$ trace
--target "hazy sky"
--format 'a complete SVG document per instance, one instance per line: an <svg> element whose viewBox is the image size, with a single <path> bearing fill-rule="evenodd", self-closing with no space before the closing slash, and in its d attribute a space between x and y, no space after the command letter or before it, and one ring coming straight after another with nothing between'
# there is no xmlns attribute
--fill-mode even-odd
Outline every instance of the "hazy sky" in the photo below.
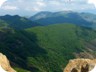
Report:
<svg viewBox="0 0 96 72"><path fill-rule="evenodd" d="M11 15L17 14L25 16L30 15L32 15L40 11L50 11L54 12L59 11L66 11L71 10L72 11L76 11L83 12L81 11L87 12L91 12L96 13L96 0L0 0L0 15L9 14L13 14Z"/></svg>

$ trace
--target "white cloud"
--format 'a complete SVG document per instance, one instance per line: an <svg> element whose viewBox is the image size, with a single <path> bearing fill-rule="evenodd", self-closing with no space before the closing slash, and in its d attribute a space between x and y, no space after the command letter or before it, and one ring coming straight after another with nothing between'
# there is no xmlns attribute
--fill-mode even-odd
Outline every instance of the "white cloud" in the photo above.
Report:
<svg viewBox="0 0 96 72"><path fill-rule="evenodd" d="M61 3L61 2L53 0L54 1L49 1L50 4L55 5L60 5Z"/></svg>
<svg viewBox="0 0 96 72"><path fill-rule="evenodd" d="M33 3L31 0L30 4L28 1L28 4L26 3L27 6L23 5L24 6L21 6L23 10L29 11L32 12L38 12L43 10L43 8L45 8L47 4L45 4L47 3L42 0L37 0L39 1L35 0ZM25 4L25 3L24 2L24 4Z"/></svg>
<svg viewBox="0 0 96 72"><path fill-rule="evenodd" d="M43 10L38 7L33 7L31 8L27 8L24 10L28 11L37 12Z"/></svg>
<svg viewBox="0 0 96 72"><path fill-rule="evenodd" d="M2 9L5 10L15 10L19 9L19 8L15 6L11 6L7 5L5 6L3 6Z"/></svg>
<svg viewBox="0 0 96 72"><path fill-rule="evenodd" d="M36 4L40 6L44 6L43 7L47 5L45 3L41 1L37 1Z"/></svg>
<svg viewBox="0 0 96 72"><path fill-rule="evenodd" d="M33 10L31 11L38 11L36 12L40 11L40 8L35 7L31 9Z"/></svg>
<svg viewBox="0 0 96 72"><path fill-rule="evenodd" d="M7 1L8 0L0 0L0 8L3 4L3 3Z"/></svg>
<svg viewBox="0 0 96 72"><path fill-rule="evenodd" d="M96 8L96 0L88 0L88 3L93 4L94 4Z"/></svg>

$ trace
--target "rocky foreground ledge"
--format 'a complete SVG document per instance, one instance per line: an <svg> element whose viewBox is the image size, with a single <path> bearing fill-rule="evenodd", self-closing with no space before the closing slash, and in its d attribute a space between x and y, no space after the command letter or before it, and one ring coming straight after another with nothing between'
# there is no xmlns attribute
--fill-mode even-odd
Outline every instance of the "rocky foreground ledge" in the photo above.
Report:
<svg viewBox="0 0 96 72"><path fill-rule="evenodd" d="M7 72L16 72L10 65L9 61L6 56L1 53L0 54L0 67L1 67ZM1 69L0 71L1 72Z"/></svg>
<svg viewBox="0 0 96 72"><path fill-rule="evenodd" d="M63 72L90 72L95 68L96 64L96 59L72 59L74 60L70 60L68 64L65 68ZM96 72L96 71L95 70L95 72Z"/></svg>

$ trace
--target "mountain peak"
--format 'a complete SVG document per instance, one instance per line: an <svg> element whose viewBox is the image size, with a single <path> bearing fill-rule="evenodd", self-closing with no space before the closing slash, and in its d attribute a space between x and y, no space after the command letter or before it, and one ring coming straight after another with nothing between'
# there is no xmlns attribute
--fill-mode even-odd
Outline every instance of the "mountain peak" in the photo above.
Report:
<svg viewBox="0 0 96 72"><path fill-rule="evenodd" d="M12 16L14 17L21 18L19 17L21 16L17 15Z"/></svg>
<svg viewBox="0 0 96 72"><path fill-rule="evenodd" d="M0 16L0 19L2 19L9 18L7 19L12 18L20 18L20 16L18 15L10 15L6 14L8 15Z"/></svg>
<svg viewBox="0 0 96 72"><path fill-rule="evenodd" d="M77 12L69 11L61 11L57 12L54 13L58 13L65 14L68 13L75 13Z"/></svg>
<svg viewBox="0 0 96 72"><path fill-rule="evenodd" d="M65 11L53 12L46 11L42 11L38 13L31 17L29 18L34 21L35 20L43 19L46 18L50 17L63 16L69 14L76 14L76 12L70 11Z"/></svg>
<svg viewBox="0 0 96 72"><path fill-rule="evenodd" d="M53 14L52 12L46 11L42 11L38 13L31 17L29 18L32 20L37 20L43 18L45 18Z"/></svg>

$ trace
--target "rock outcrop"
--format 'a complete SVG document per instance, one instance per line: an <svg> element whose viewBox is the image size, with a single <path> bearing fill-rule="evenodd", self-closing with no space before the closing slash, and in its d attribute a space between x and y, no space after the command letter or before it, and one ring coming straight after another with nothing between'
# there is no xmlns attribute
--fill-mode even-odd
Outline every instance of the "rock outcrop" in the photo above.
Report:
<svg viewBox="0 0 96 72"><path fill-rule="evenodd" d="M72 59L74 60L70 60L67 66L65 67L64 72L90 72L96 65L96 59Z"/></svg>
<svg viewBox="0 0 96 72"><path fill-rule="evenodd" d="M16 72L10 65L10 64L6 56L1 53L0 54L0 66L7 72Z"/></svg>

